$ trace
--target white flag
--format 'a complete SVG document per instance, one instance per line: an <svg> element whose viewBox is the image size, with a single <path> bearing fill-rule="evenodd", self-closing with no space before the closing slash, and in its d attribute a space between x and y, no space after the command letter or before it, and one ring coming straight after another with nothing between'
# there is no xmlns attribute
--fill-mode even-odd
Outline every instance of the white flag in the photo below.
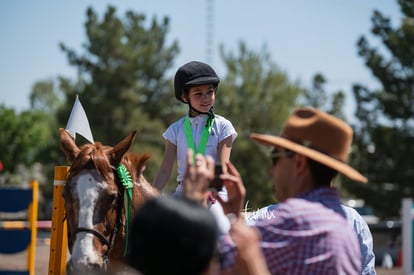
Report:
<svg viewBox="0 0 414 275"><path fill-rule="evenodd" d="M79 99L76 95L76 99L69 118L66 128L74 139L75 139L77 133L81 135L89 141L89 142L94 143L94 141L89 124L88 119Z"/></svg>

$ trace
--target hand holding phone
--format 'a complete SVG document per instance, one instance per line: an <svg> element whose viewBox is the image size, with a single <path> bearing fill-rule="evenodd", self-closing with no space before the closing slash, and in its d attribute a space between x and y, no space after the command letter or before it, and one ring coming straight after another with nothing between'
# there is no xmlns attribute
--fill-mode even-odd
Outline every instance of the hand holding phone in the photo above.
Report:
<svg viewBox="0 0 414 275"><path fill-rule="evenodd" d="M223 183L221 179L220 180L220 176L223 172L222 166L220 163L216 163L215 166L215 175L214 179L210 182L209 189L216 192L221 191L223 187Z"/></svg>

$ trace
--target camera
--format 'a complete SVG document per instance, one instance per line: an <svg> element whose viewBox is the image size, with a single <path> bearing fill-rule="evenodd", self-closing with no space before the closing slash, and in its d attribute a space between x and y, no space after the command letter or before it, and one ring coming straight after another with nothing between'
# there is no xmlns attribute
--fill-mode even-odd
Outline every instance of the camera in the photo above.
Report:
<svg viewBox="0 0 414 275"><path fill-rule="evenodd" d="M209 189L213 190L211 191L217 191L215 192L221 191L223 187L223 183L221 179L220 180L220 175L221 175L223 171L222 168L222 164L218 163L216 163L215 166L215 175L214 179L210 182Z"/></svg>

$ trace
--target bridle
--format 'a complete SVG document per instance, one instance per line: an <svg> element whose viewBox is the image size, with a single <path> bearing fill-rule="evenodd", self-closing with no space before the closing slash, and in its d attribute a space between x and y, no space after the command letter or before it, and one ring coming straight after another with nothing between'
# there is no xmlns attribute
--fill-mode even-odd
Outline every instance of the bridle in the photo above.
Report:
<svg viewBox="0 0 414 275"><path fill-rule="evenodd" d="M113 247L114 241L118 231L120 227L124 226L122 218L122 213L124 206L124 193L125 189L118 177L113 177L115 178L115 182L119 190L118 195L117 201L116 216L116 221L114 226L111 232L109 239L108 239L100 232L92 228L77 227L73 233L69 233L69 243L73 243L71 241L73 237L82 232L89 233L98 238L103 246L107 246L107 250L102 255L104 271L107 269L108 257L110 252ZM115 176L116 174L116 168L112 166L111 167L114 171Z"/></svg>

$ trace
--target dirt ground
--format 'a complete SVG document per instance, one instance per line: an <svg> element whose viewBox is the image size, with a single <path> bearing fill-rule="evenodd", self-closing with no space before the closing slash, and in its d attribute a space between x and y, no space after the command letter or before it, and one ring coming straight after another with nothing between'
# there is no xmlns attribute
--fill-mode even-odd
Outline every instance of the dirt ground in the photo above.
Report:
<svg viewBox="0 0 414 275"><path fill-rule="evenodd" d="M35 275L47 275L49 267L49 256L50 250L49 242L44 240L40 239L37 245L36 254ZM26 262L27 253L23 252L12 256L6 255L0 255L0 269L5 268L13 269L17 270L23 268ZM401 268L396 268L389 270L378 268L376 273L379 275L403 275L403 272Z"/></svg>
<svg viewBox="0 0 414 275"><path fill-rule="evenodd" d="M44 275L48 274L50 246L43 242L38 242L36 249L35 264L35 274ZM26 267L27 259L27 253L25 252L12 255L8 255L0 254L0 269L6 268L12 270L21 270Z"/></svg>

